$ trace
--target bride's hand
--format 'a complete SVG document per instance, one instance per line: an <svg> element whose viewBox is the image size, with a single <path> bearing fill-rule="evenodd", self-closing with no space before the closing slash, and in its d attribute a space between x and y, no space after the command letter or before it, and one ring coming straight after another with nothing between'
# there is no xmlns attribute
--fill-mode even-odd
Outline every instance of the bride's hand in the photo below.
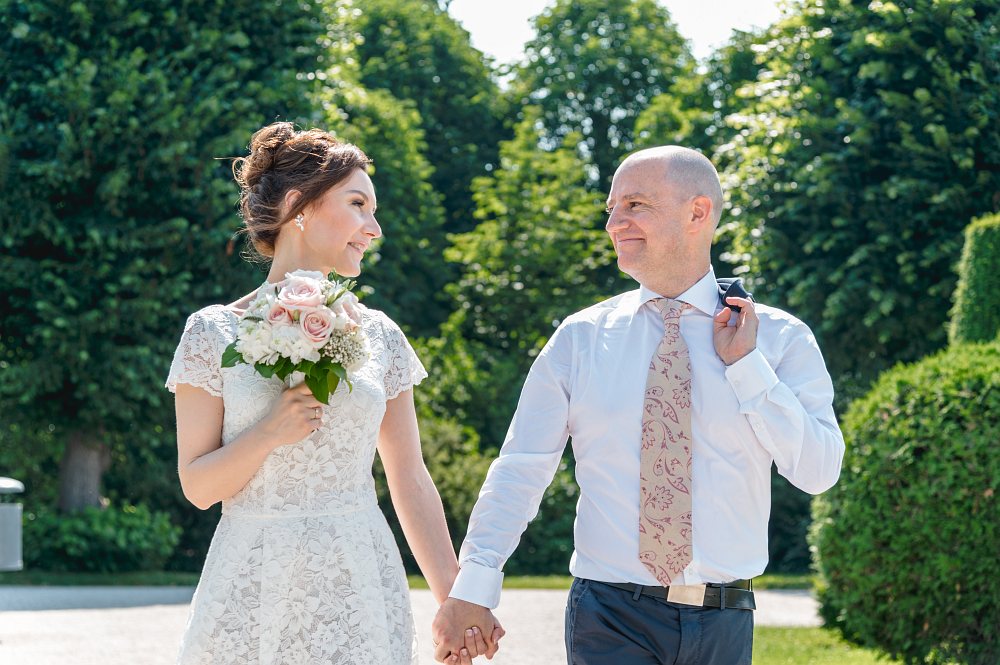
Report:
<svg viewBox="0 0 1000 665"><path fill-rule="evenodd" d="M268 414L257 426L268 440L272 442L275 448L301 441L322 425L323 404L316 399L306 384L302 383L283 392Z"/></svg>

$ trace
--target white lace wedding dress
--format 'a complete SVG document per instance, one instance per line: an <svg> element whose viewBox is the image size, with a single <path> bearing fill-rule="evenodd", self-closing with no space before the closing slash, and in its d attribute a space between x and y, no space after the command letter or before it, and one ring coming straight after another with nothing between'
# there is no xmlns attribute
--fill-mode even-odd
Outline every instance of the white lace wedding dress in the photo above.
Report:
<svg viewBox="0 0 1000 665"><path fill-rule="evenodd" d="M416 663L415 638L406 580L398 549L377 503L372 473L376 439L387 401L425 378L426 372L399 328L381 312L360 307L372 357L352 378L353 392L341 383L325 410L323 427L302 442L278 448L269 455L261 469L240 492L225 502L194 598L178 662L184 665L252 665L342 664L391 665ZM246 364L220 370L221 353L235 338L238 315L226 306L212 305L189 317L165 385L173 392L178 383L192 384L224 399L223 444L230 443L267 413L284 386L279 378L263 379Z"/></svg>

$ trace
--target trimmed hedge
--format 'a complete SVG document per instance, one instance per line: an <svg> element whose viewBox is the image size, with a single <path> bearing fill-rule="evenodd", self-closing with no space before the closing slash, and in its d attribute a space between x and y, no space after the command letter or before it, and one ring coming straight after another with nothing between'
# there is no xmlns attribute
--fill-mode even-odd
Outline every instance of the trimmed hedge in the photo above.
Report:
<svg viewBox="0 0 1000 665"><path fill-rule="evenodd" d="M972 342L994 340L1000 331L1000 292L997 288L997 271L1000 266L1000 214L994 214L974 221L966 228L964 248L959 266L959 280L955 294L955 300L949 332L949 338L952 343L967 341Z"/></svg>
<svg viewBox="0 0 1000 665"><path fill-rule="evenodd" d="M811 535L820 581L821 613L827 623L840 629L847 639L879 649L907 663L960 663L996 665L1000 660L1000 577L997 573L1000 539L1000 342L981 344L961 344L911 365L899 366L885 373L867 396L853 403L842 422L848 446L840 483L814 501L814 522Z"/></svg>
<svg viewBox="0 0 1000 665"><path fill-rule="evenodd" d="M152 512L146 505L124 505L102 509L90 507L68 516L49 511L26 514L23 526L25 568L59 572L126 572L142 570L162 570L180 539L181 529L170 522L170 516L163 512Z"/></svg>

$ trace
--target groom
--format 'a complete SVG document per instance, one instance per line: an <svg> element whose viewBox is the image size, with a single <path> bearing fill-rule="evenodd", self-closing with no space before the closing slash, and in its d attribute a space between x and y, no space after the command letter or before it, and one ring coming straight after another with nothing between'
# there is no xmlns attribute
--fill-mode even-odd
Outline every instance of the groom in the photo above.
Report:
<svg viewBox="0 0 1000 665"><path fill-rule="evenodd" d="M721 300L709 252L722 210L723 196L717 172L709 160L693 150L670 145L633 153L617 169L607 201L607 225L622 270L638 281L641 287L571 315L559 326L531 368L503 446L483 485L460 556L461 571L433 626L439 661L463 645L465 628L478 626L490 636L503 576L500 571L536 510L571 436L580 491L570 572L575 576L566 608L565 637L568 662L577 665L659 664L736 665L751 662L754 599L749 579L766 569L771 465L802 490L818 494L833 485L839 475L845 445L832 409L833 387L810 328L786 312L736 296Z"/></svg>

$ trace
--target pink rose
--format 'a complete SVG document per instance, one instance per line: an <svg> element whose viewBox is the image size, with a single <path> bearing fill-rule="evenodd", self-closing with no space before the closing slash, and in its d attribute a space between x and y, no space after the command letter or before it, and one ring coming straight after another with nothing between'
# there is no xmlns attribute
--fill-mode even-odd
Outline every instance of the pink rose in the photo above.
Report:
<svg viewBox="0 0 1000 665"><path fill-rule="evenodd" d="M278 295L279 300L287 309L299 309L319 307L323 303L323 295L320 284L317 280L306 277L296 276L290 276L283 284Z"/></svg>
<svg viewBox="0 0 1000 665"><path fill-rule="evenodd" d="M267 322L272 325L290 325L294 323L292 312L279 302L275 302L271 306L267 313L266 318Z"/></svg>
<svg viewBox="0 0 1000 665"><path fill-rule="evenodd" d="M334 318L331 312L324 307L314 309L302 310L299 322L302 331L307 340L317 349L323 347L328 341L334 329Z"/></svg>

